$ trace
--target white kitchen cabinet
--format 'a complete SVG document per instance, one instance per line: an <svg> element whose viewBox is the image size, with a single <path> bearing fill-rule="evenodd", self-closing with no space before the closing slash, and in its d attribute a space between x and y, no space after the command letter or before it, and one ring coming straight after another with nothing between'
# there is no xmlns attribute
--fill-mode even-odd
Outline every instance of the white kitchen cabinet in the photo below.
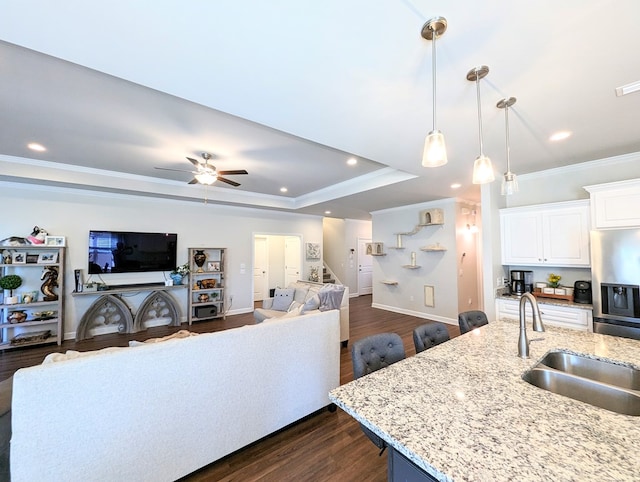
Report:
<svg viewBox="0 0 640 482"><path fill-rule="evenodd" d="M543 323L548 325L585 331L593 331L593 314L591 309L573 307L571 306L562 306L551 304L547 304L539 298L538 303ZM509 318L507 319L519 320L519 299L496 298L496 311L498 319ZM525 312L527 323L527 330L531 334L532 313L531 306L527 301Z"/></svg>
<svg viewBox="0 0 640 482"><path fill-rule="evenodd" d="M519 265L523 266L546 265L557 267L567 266L590 267L589 244L589 202L585 200L504 209L500 210L502 261L503 265Z"/></svg>
<svg viewBox="0 0 640 482"><path fill-rule="evenodd" d="M621 228L640 227L640 179L639 179L588 186L584 188L590 193L591 205L591 214L594 229L610 229Z"/></svg>

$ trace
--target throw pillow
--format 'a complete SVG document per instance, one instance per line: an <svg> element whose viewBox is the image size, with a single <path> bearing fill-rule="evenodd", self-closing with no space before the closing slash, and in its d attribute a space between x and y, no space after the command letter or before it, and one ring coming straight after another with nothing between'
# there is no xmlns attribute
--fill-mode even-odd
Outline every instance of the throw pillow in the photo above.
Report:
<svg viewBox="0 0 640 482"><path fill-rule="evenodd" d="M275 290L274 297L272 308L273 310L282 311L287 311L292 302L295 293L295 289L291 288L278 288Z"/></svg>
<svg viewBox="0 0 640 482"><path fill-rule="evenodd" d="M303 306L302 309L303 312L309 311L316 310L319 308L320 304L320 299L318 294L316 292L316 294L307 300Z"/></svg>
<svg viewBox="0 0 640 482"><path fill-rule="evenodd" d="M344 287L328 290L321 290L318 295L320 301L319 308L320 311L327 311L335 309L339 309L341 304L344 293Z"/></svg>
<svg viewBox="0 0 640 482"><path fill-rule="evenodd" d="M303 305L303 304L299 302L294 300L291 304L287 310L287 312L291 312L295 311L299 312L301 309Z"/></svg>

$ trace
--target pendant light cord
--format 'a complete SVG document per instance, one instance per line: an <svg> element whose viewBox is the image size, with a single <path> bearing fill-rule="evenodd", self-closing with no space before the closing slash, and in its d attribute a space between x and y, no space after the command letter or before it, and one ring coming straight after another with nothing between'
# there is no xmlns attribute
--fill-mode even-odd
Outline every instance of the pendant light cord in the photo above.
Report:
<svg viewBox="0 0 640 482"><path fill-rule="evenodd" d="M433 96L433 131L437 130L436 129L436 43L437 33L435 28L433 28L432 49L432 74Z"/></svg>
<svg viewBox="0 0 640 482"><path fill-rule="evenodd" d="M505 113L506 135L506 143L507 165L507 173L511 173L510 166L510 149L509 126L509 121L508 114L509 110L509 106L508 103L505 107Z"/></svg>
<svg viewBox="0 0 640 482"><path fill-rule="evenodd" d="M482 119L481 109L480 92L480 77L476 72L477 101L478 107L478 117L479 133L480 155L484 157L483 148L483 142Z"/></svg>

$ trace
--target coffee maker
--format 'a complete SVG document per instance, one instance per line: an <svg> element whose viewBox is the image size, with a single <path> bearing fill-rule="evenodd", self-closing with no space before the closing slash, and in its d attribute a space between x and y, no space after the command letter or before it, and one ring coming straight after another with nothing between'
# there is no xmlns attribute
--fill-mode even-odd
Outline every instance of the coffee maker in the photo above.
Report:
<svg viewBox="0 0 640 482"><path fill-rule="evenodd" d="M511 280L510 287L511 294L517 295L521 295L527 292L533 292L533 271L515 270L510 271L511 276Z"/></svg>

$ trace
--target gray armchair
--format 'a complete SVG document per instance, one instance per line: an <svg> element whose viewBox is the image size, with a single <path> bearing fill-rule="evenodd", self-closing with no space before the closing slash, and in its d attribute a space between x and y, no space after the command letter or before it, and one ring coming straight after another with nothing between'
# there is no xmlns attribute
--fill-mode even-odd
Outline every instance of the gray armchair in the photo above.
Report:
<svg viewBox="0 0 640 482"><path fill-rule="evenodd" d="M419 353L427 349L449 340L450 336L447 328L443 323L437 322L430 322L417 327L413 330L413 337L416 353Z"/></svg>
<svg viewBox="0 0 640 482"><path fill-rule="evenodd" d="M464 312L459 314L458 319L459 326L461 334L466 333L478 327L488 324L488 320L486 315L483 311L476 310Z"/></svg>
<svg viewBox="0 0 640 482"><path fill-rule="evenodd" d="M394 333L382 333L367 337L354 342L351 348L351 352L354 380L378 370L386 367L405 358L405 352L402 340L400 336ZM365 434L380 450L379 455L382 455L387 445L381 438L365 426L360 424L361 428Z"/></svg>

